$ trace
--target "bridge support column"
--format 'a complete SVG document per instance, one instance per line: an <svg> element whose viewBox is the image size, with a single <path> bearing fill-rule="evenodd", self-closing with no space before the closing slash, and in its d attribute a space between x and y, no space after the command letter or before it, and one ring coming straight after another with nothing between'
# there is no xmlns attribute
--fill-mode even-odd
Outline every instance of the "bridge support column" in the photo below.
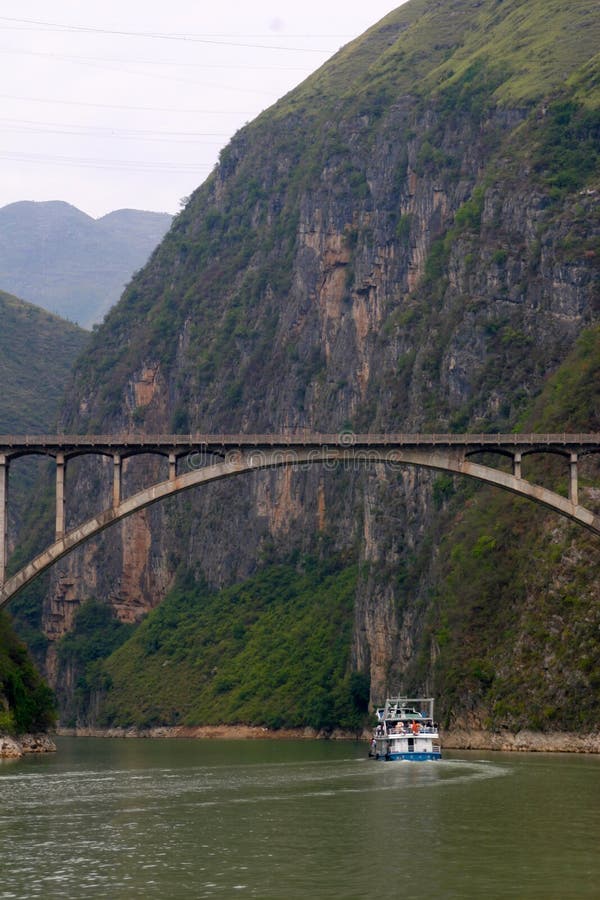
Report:
<svg viewBox="0 0 600 900"><path fill-rule="evenodd" d="M177 469L176 456L174 453L169 453L169 480L174 481L177 473L176 470Z"/></svg>
<svg viewBox="0 0 600 900"><path fill-rule="evenodd" d="M57 453L56 458L56 525L55 530L57 541L65 535L65 487L66 465L65 457L64 453Z"/></svg>
<svg viewBox="0 0 600 900"><path fill-rule="evenodd" d="M6 569L8 550L8 477L9 461L3 453L0 457L0 586L4 584L6 576Z"/></svg>
<svg viewBox="0 0 600 900"><path fill-rule="evenodd" d="M113 470L113 508L117 508L121 504L122 482L122 463L121 454L115 453L113 457L113 461L114 465Z"/></svg>
<svg viewBox="0 0 600 900"><path fill-rule="evenodd" d="M569 490L569 499L574 505L578 505L578 458L576 453L571 453L570 457Z"/></svg>
<svg viewBox="0 0 600 900"><path fill-rule="evenodd" d="M521 471L522 456L521 452L517 451L513 457L513 476L516 478L521 479L522 476Z"/></svg>

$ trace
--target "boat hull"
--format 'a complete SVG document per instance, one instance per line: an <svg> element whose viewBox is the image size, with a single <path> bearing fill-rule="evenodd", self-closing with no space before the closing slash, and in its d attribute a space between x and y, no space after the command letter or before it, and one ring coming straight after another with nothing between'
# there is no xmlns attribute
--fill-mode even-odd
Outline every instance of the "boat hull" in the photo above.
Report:
<svg viewBox="0 0 600 900"><path fill-rule="evenodd" d="M437 760L441 759L441 752L393 752L389 754L375 757L379 761L404 761L419 762Z"/></svg>

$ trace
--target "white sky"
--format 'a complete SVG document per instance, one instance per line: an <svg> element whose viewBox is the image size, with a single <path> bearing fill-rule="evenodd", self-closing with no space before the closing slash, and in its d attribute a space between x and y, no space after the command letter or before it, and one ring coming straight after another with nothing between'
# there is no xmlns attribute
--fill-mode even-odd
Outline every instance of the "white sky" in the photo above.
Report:
<svg viewBox="0 0 600 900"><path fill-rule="evenodd" d="M306 78L342 46L371 26L405 0L215 0L105 0L101 3L77 0L5 0L0 5L0 131L0 207L18 200L65 200L95 218L120 207L176 212L181 198L191 193L210 173L223 147L237 129Z"/></svg>

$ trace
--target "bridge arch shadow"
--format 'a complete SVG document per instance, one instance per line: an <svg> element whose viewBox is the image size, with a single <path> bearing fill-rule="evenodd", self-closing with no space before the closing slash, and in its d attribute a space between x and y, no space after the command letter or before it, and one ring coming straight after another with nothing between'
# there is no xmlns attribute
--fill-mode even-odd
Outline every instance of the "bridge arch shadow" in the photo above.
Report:
<svg viewBox="0 0 600 900"><path fill-rule="evenodd" d="M571 499L508 472L472 461L468 456L454 452L450 449L421 450L413 448L377 449L373 448L363 449L347 447L309 449L241 450L230 454L222 461L180 474L171 471L172 477L137 492L67 532L20 570L5 581L0 591L0 608L6 604L12 597L58 561L89 539L132 514L166 498L198 486L253 471L289 467L303 470L318 464L333 470L347 466L355 467L367 464L383 464L400 467L411 465L467 476L525 497L566 517L600 536L600 516L578 504L576 496Z"/></svg>

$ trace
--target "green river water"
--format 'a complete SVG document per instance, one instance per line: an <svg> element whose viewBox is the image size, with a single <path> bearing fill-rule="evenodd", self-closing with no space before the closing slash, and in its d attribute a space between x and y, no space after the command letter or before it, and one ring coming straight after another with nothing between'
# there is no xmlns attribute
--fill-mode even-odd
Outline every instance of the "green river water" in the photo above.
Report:
<svg viewBox="0 0 600 900"><path fill-rule="evenodd" d="M0 763L0 898L203 898L361 898L493 898L556 900L600 897L600 758L593 756L446 752L441 762L415 763L368 761L366 744L340 742L172 740L61 738L57 754Z"/></svg>

